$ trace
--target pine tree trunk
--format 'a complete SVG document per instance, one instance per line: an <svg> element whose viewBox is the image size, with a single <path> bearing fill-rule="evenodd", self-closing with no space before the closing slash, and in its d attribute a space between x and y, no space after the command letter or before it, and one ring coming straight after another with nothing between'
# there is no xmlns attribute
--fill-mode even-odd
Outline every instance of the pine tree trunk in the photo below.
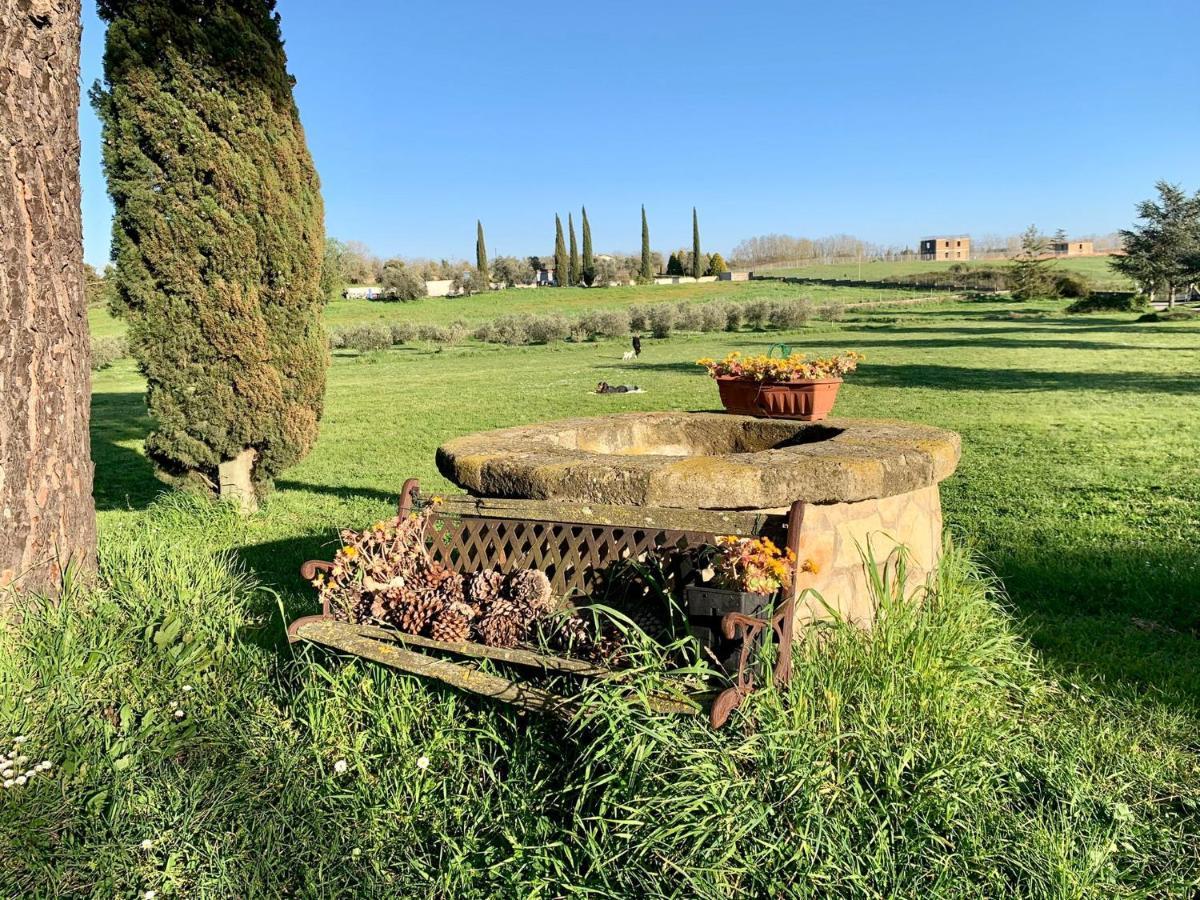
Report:
<svg viewBox="0 0 1200 900"><path fill-rule="evenodd" d="M82 266L78 115L79 98L80 0L1 0L0 5L0 584L54 591L68 562L88 572L95 562L95 516L89 434L90 388L90 350ZM0 611L12 605L12 593L0 591Z"/></svg>

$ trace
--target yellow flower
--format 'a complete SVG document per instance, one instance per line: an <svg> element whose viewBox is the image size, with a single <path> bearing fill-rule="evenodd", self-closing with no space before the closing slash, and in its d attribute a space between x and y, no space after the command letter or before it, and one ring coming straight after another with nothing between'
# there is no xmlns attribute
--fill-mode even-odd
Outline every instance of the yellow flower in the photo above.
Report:
<svg viewBox="0 0 1200 900"><path fill-rule="evenodd" d="M430 503L433 505L438 505L444 502L444 498L440 495L436 495L430 498Z"/></svg>
<svg viewBox="0 0 1200 900"><path fill-rule="evenodd" d="M348 545L341 547L341 553L348 558L353 558L358 555L358 551L355 547Z"/></svg>

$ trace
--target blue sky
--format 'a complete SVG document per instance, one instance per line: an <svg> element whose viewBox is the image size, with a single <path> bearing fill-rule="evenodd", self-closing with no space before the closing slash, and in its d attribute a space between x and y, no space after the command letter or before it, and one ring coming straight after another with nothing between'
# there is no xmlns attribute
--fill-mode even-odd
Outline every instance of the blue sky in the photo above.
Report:
<svg viewBox="0 0 1200 900"><path fill-rule="evenodd" d="M705 248L727 251L741 238L771 232L811 236L847 232L875 242L913 245L921 235L941 232L1014 233L1033 222L1046 231L1099 234L1129 224L1133 207L1161 177L1200 189L1200 66L1194 52L1200 17L1198 0L917 4L897 2L616 2L603 4L280 0L278 5L300 112L323 184L329 235L364 241L380 255L472 257L475 218L483 219L491 254L550 253L554 216L587 206L598 251L635 251L640 241L639 205L646 204L656 250L690 245L690 208L698 206ZM110 209L99 164L99 127L87 104L81 112L85 257L96 265L108 259ZM84 0L83 82L85 89L99 76L104 31L89 0Z"/></svg>

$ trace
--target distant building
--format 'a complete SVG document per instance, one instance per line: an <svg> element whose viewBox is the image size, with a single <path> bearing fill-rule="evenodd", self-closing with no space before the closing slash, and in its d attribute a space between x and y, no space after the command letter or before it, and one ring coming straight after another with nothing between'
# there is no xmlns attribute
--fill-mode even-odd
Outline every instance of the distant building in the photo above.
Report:
<svg viewBox="0 0 1200 900"><path fill-rule="evenodd" d="M922 260L968 260L970 256L970 238L966 236L955 236L943 237L942 236L921 239L919 249L919 255Z"/></svg>
<svg viewBox="0 0 1200 900"><path fill-rule="evenodd" d="M547 285L552 286L557 284L555 277L555 269L552 267L544 266L536 269L535 274L535 284L539 286Z"/></svg>
<svg viewBox="0 0 1200 900"><path fill-rule="evenodd" d="M345 299L378 299L382 294L382 289L377 286L348 286L343 291L341 296Z"/></svg>
<svg viewBox="0 0 1200 900"><path fill-rule="evenodd" d="M1057 256L1081 256L1094 255L1094 246L1092 241L1082 241L1074 240L1066 241L1052 240L1049 245L1049 252Z"/></svg>

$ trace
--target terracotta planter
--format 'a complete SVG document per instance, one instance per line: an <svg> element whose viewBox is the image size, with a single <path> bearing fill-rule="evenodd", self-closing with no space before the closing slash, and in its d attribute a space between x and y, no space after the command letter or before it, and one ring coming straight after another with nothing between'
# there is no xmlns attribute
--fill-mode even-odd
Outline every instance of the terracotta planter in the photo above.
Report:
<svg viewBox="0 0 1200 900"><path fill-rule="evenodd" d="M818 421L827 417L833 408L842 379L811 380L783 383L761 383L747 378L720 377L716 379L722 404L728 412L770 418L787 418L808 421Z"/></svg>

